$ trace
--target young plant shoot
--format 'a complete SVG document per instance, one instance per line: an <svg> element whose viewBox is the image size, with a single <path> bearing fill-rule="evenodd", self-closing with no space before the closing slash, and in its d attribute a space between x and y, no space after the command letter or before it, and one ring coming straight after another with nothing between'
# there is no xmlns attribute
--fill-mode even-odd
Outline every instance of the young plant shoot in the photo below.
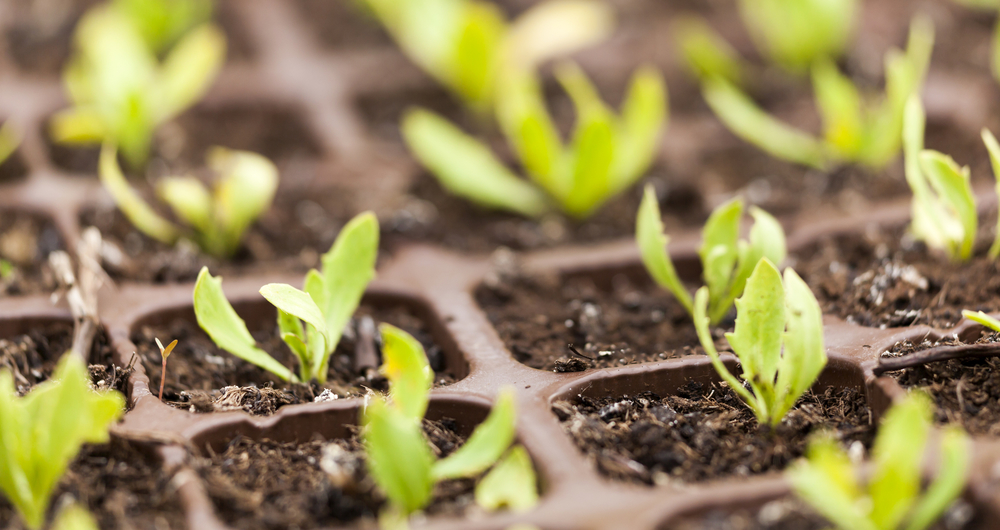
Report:
<svg viewBox="0 0 1000 530"><path fill-rule="evenodd" d="M792 72L805 73L817 62L835 60L843 51L851 38L858 1L854 0L740 0L739 7L742 18L758 49L773 62Z"/></svg>
<svg viewBox="0 0 1000 530"><path fill-rule="evenodd" d="M219 257L229 257L238 250L245 232L256 219L270 208L278 185L278 171L272 162L258 154L215 147L207 154L207 165L218 177L211 194L199 179L190 175L166 177L157 182L156 190L159 198L168 204L177 218L187 224L187 228L179 227L156 213L130 185L119 167L114 148L106 143L101 152L99 172L102 183L122 212L136 228L151 238L171 246L183 237L196 242L206 253Z"/></svg>
<svg viewBox="0 0 1000 530"><path fill-rule="evenodd" d="M278 309L277 322L284 341L298 359L299 369L298 377L290 370L257 346L245 323L237 314L223 293L221 279L211 276L206 266L200 272L193 293L195 315L200 326L213 340L218 347L246 361L265 369L285 381L307 382L315 380L322 384L327 380L330 356L335 350L345 327L360 303L366 287L374 276L379 237L379 226L374 214L367 212L357 216L344 227L329 251L322 256L322 270L309 270L304 281L304 291L285 284L267 284L259 292Z"/></svg>
<svg viewBox="0 0 1000 530"><path fill-rule="evenodd" d="M707 312L709 301L709 287L701 287L696 294L694 322L699 339L716 370L733 391L753 410L760 424L775 427L795 404L801 395L810 388L826 364L827 360L823 340L822 312L817 301L804 281L790 267L784 271L784 283L776 267L766 258L761 258L747 282L742 297L736 300L737 316L734 332L726 333L726 338L742 366L742 379L750 385L750 391L729 371L720 359L709 328L710 322Z"/></svg>
<svg viewBox="0 0 1000 530"><path fill-rule="evenodd" d="M158 338L155 338L155 342L160 351L162 361L160 386L158 399L162 401L163 397L164 386L166 378L167 369L167 360L178 342L177 338L167 345L169 346L164 347Z"/></svg>
<svg viewBox="0 0 1000 530"><path fill-rule="evenodd" d="M515 435L515 396L511 389L502 390L489 416L476 428L465 444L444 459L436 460L423 433L422 421L427 408L433 375L422 346L413 337L394 327L383 324L381 330L383 341L383 364L380 370L389 380L389 398L373 397L362 412L363 438L369 472L389 500L389 506L380 517L384 528L387 521L404 521L409 514L422 509L430 502L435 484L443 480L473 477L493 467L476 488L476 498L486 510L506 505L516 509L525 509L533 506L537 499L535 474L527 453L519 446L510 447Z"/></svg>
<svg viewBox="0 0 1000 530"><path fill-rule="evenodd" d="M736 198L720 206L711 214L702 231L702 244L699 250L709 302L707 311L712 325L716 324L726 316L736 298L742 294L748 278L759 260L765 257L775 263L780 263L787 256L784 231L776 219L761 209L752 206L749 212L755 221L747 240L741 240L739 236L744 207L742 199ZM644 265L651 276L660 286L671 292L690 314L694 315L694 305L690 295L681 281L666 249L669 238L664 232L655 192L651 186L647 186L638 212L636 226L636 239Z"/></svg>
<svg viewBox="0 0 1000 530"><path fill-rule="evenodd" d="M874 471L865 485L858 480L861 474L835 439L826 434L811 441L806 458L793 465L787 473L798 496L841 530L923 530L930 527L962 493L969 468L970 450L968 437L959 426L951 426L944 431L940 444L941 452L937 475L921 496L921 462L927 449L932 417L932 405L928 397L920 393L911 393L900 403L890 409L883 420L872 451Z"/></svg>
<svg viewBox="0 0 1000 530"><path fill-rule="evenodd" d="M911 206L911 232L929 247L943 251L954 261L968 261L972 256L978 225L978 215L968 167L960 167L951 157L937 151L923 149L925 117L922 105L917 97L913 96L907 103L905 115L903 136L906 178L913 194ZM989 153L994 175L1000 177L1000 147L996 139L990 131L983 129L982 137ZM994 259L1000 254L1000 218L998 218L997 235L987 255ZM997 179L996 193L1000 196L1000 179Z"/></svg>
<svg viewBox="0 0 1000 530"><path fill-rule="evenodd" d="M141 169L148 157L152 135L158 127L198 101L213 81L225 58L225 38L221 30L209 22L189 31L169 51L161 63L147 44L131 18L113 5L102 5L89 10L80 22L75 35L75 52L64 72L63 81L73 107L55 113L50 123L50 133L55 142L76 145L93 145L107 142L118 146L130 166Z"/></svg>
<svg viewBox="0 0 1000 530"><path fill-rule="evenodd" d="M214 5L212 0L114 0L114 8L127 15L142 36L150 50L157 54L164 52L179 41L188 31L210 21Z"/></svg>
<svg viewBox="0 0 1000 530"><path fill-rule="evenodd" d="M85 443L105 443L109 440L108 428L124 411L124 397L116 391L97 393L90 388L90 378L85 362L78 355L66 354L59 362L51 379L36 386L25 397L18 397L10 370L0 371L0 450L0 457L4 463L0 468L0 489L30 529L39 529L43 525L51 497L60 479Z"/></svg>
<svg viewBox="0 0 1000 530"><path fill-rule="evenodd" d="M605 38L612 29L613 14L604 3L592 0L551 0L535 5L511 24L506 21L500 9L492 2L472 0L364 0L409 58L462 99L469 108L481 115L487 115L492 108L497 84L513 71L529 72L544 61L587 47Z"/></svg>
<svg viewBox="0 0 1000 530"><path fill-rule="evenodd" d="M963 317L970 320L978 323L995 332L1000 332L1000 321L982 311L975 312L968 310L963 310L962 313Z"/></svg>
<svg viewBox="0 0 1000 530"><path fill-rule="evenodd" d="M557 78L572 100L576 111L576 123L570 144L565 146L548 111L537 79L532 75L515 76L507 80L501 93L497 111L500 126L531 181L518 177L494 155L486 145L466 134L440 116L424 109L411 110L403 119L402 132L410 149L420 162L432 172L450 193L466 198L484 207L509 211L529 217L538 217L557 207L574 219L581 220L591 215L605 202L629 187L642 176L653 160L666 118L666 89L660 75L651 69L640 69L634 76L618 117L609 109L582 70L574 64L564 63L556 69Z"/></svg>
<svg viewBox="0 0 1000 530"><path fill-rule="evenodd" d="M837 163L854 162L875 168L883 167L890 162L899 150L904 110L907 99L920 91L929 61L934 39L933 24L927 19L917 17L911 24L907 52L892 50L886 55L885 66L886 88L884 97L877 100L866 100L851 80L842 74L831 60L819 60L811 68L815 99L823 124L823 134L821 138L793 127L769 115L724 75L711 75L702 80L704 97L719 119L736 135L775 157L819 169L826 169Z"/></svg>

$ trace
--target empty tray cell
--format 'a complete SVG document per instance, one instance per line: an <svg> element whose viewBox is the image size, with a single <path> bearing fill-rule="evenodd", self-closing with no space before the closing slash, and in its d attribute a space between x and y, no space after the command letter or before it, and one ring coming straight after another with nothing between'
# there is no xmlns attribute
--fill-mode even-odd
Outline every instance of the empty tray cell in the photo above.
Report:
<svg viewBox="0 0 1000 530"><path fill-rule="evenodd" d="M64 248L62 238L56 227L47 217L15 210L0 211L0 295L21 295L53 292L57 284L48 265L48 255L53 251Z"/></svg>
<svg viewBox="0 0 1000 530"><path fill-rule="evenodd" d="M868 448L874 437L873 415L867 404L867 393L861 368L843 361L831 360L813 389L804 395L773 432L759 425L753 413L729 388L722 384L707 358L681 360L655 367L637 366L584 378L553 398L553 410L578 447L596 466L600 473L615 480L648 485L684 484L755 475L780 470L804 454L809 436L823 429L830 429L846 445L857 442Z"/></svg>
<svg viewBox="0 0 1000 530"><path fill-rule="evenodd" d="M257 50L256 45L250 33L243 24L240 11L241 2L234 0L216 1L214 20L221 26L227 37L226 48L228 62L236 63L254 61L257 57Z"/></svg>
<svg viewBox="0 0 1000 530"><path fill-rule="evenodd" d="M388 382L375 371L380 364L380 338L377 331L378 324L387 323L402 328L420 341L435 372L435 386L443 386L465 376L468 370L466 362L443 334L443 325L433 322L428 309L415 300L391 295L369 295L358 309L331 358L327 383L285 383L272 374L221 349L198 327L191 305L148 315L133 326L131 336L149 379L151 389L158 390L161 376L161 357L154 339L159 338L163 345L175 339L180 341L168 361L164 400L173 406L197 412L241 410L260 415L272 414L282 406L366 395L368 389L385 390ZM244 320L259 346L297 374L298 362L278 333L275 308L256 295L244 301L232 299L235 310Z"/></svg>
<svg viewBox="0 0 1000 530"><path fill-rule="evenodd" d="M323 48L333 51L356 50L374 48L383 48L394 46L393 42L382 28L379 21L364 11L363 4L355 2L316 0L296 0L294 3L299 12L301 20Z"/></svg>

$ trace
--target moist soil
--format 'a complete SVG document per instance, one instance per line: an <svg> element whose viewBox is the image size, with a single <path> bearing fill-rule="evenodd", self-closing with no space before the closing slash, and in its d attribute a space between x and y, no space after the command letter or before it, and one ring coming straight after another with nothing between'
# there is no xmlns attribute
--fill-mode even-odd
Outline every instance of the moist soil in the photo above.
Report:
<svg viewBox="0 0 1000 530"><path fill-rule="evenodd" d="M19 151L15 151L0 164L0 185L6 185L16 183L25 179L29 172L26 164Z"/></svg>
<svg viewBox="0 0 1000 530"><path fill-rule="evenodd" d="M89 510L102 530L182 530L187 528L176 487L172 482L172 474L166 473L158 463L144 452L128 442L112 437L110 443L102 445L85 445L60 481L52 500L48 517L51 522L59 506L72 501L79 502ZM28 530L7 500L0 496L0 526L9 530Z"/></svg>
<svg viewBox="0 0 1000 530"><path fill-rule="evenodd" d="M365 452L357 432L349 438L330 441L316 440L306 443L280 443L266 439L259 442L241 437L234 440L223 453L196 459L194 464L203 478L207 490L221 519L232 527L250 530L271 530L281 528L318 528L356 522L363 528L376 528L375 517L384 502L365 466ZM473 499L475 479L446 480L435 487L434 500L424 513L431 515L468 516L478 510ZM424 430L435 454L440 458L446 457L466 441L456 431L454 421L446 418L440 421L424 420Z"/></svg>
<svg viewBox="0 0 1000 530"><path fill-rule="evenodd" d="M810 435L822 429L830 429L845 447L857 442L869 448L875 432L863 392L852 388L828 388L820 394L807 392L773 432L759 425L752 412L729 388L721 384L705 385L691 381L674 395L662 397L648 391L636 395L593 399L581 396L571 401L558 401L552 406L566 431L602 474L616 480L640 484L690 483L734 477L744 477L772 471L779 471L804 454Z"/></svg>
<svg viewBox="0 0 1000 530"><path fill-rule="evenodd" d="M9 296L42 293L51 293L58 285L48 265L48 254L63 247L62 239L54 224L44 217L16 211L0 211L0 259L13 266L7 271L7 266L0 264L0 296Z"/></svg>
<svg viewBox="0 0 1000 530"><path fill-rule="evenodd" d="M1000 436L1000 374L1000 360L996 357L967 357L933 362L888 373L906 388L920 388L929 394L936 403L935 420L940 423L954 423L960 425L973 435ZM907 341L899 343L882 356L905 356L937 346L959 345L963 343L953 337L937 342L925 341L915 345ZM1000 355L1000 336L996 333L987 333L974 344L997 344L997 355Z"/></svg>
<svg viewBox="0 0 1000 530"><path fill-rule="evenodd" d="M648 280L635 280L624 274L618 274L606 286L587 276L496 276L476 290L476 298L509 350L521 362L533 368L562 372L611 367L703 353L690 317L684 309L668 292L655 286Z"/></svg>
<svg viewBox="0 0 1000 530"><path fill-rule="evenodd" d="M393 46L393 42L381 28L379 23L373 17L362 10L361 5L348 2L331 2L324 0L296 0L294 3L300 14L300 20L306 25L320 45L324 48L333 51L359 50L369 48L385 48Z"/></svg>
<svg viewBox="0 0 1000 530"><path fill-rule="evenodd" d="M385 322L403 329L420 341L436 374L435 383L438 387L454 381L450 366L446 368L441 350L434 342L425 323L404 306L374 306L364 303L358 310L331 358L327 383L291 384L285 383L269 372L219 349L191 318L175 318L167 325L142 326L132 338L149 379L151 392L158 393L162 369L160 353L154 339L159 338L164 345L176 338L178 344L169 358L163 400L172 406L198 412L241 410L258 415L268 415L285 405L363 396L371 390L387 390L387 381L376 373L376 368L381 364L380 346L376 332L378 324ZM259 346L297 374L298 368L297 360L280 337L273 317L247 325ZM355 362L364 358L364 352L369 352L370 363ZM373 327L359 322L370 321Z"/></svg>

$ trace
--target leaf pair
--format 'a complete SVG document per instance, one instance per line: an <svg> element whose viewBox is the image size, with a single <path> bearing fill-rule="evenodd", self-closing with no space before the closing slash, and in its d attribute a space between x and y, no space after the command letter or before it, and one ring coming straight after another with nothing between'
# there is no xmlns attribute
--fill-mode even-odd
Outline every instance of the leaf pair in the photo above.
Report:
<svg viewBox="0 0 1000 530"><path fill-rule="evenodd" d="M273 163L263 156L249 152L215 147L207 154L207 165L218 177L211 193L199 179L190 175L165 177L158 181L156 189L158 196L171 207L176 217L188 225L192 233L188 235L206 252L216 257L229 257L238 250L244 233L256 219L270 208L278 185L278 172ZM157 214L130 185L118 165L115 148L106 143L101 152L99 172L101 181L119 208L135 227L150 237L171 246L184 234L184 230Z"/></svg>
<svg viewBox="0 0 1000 530"><path fill-rule="evenodd" d="M220 278L212 277L206 266L200 271L193 293L195 315L200 326L213 340L218 347L266 370L284 380L326 382L330 359L349 320L360 303L366 287L374 276L379 237L379 224L373 213L367 212L354 217L341 231L331 248L321 259L321 271L310 270L305 278L303 291L286 284L268 284L261 288L260 293L278 309L278 324L282 338L299 360L299 377L257 346L244 321L238 316L222 290Z"/></svg>
<svg viewBox="0 0 1000 530"><path fill-rule="evenodd" d="M191 29L209 21L213 10L213 0L114 0L115 8L129 17L151 50L158 54L166 50L180 39Z"/></svg>
<svg viewBox="0 0 1000 530"><path fill-rule="evenodd" d="M563 145L558 129L548 111L537 78L527 74L511 76L502 86L496 113L502 129L531 182L522 179L507 167L483 144L432 112L422 109L411 110L403 119L402 131L409 148L425 167L431 170L448 191L486 207L505 210L530 217L537 217L551 210L554 202L566 215L584 220L606 201L629 187L642 176L653 160L666 118L666 90L660 75L651 69L641 69L634 75L619 116L606 106L585 74L574 64L566 63L557 68L557 78L574 103L577 119L570 144Z"/></svg>
<svg viewBox="0 0 1000 530"><path fill-rule="evenodd" d="M941 457L938 474L921 496L921 461L926 450L931 424L931 402L924 394L911 393L905 400L890 409L882 423L873 450L874 473L866 485L859 484L859 474L845 452L831 436L821 436L811 442L807 458L796 463L787 473L798 496L841 530L923 530L931 526L963 491L970 460L968 437L959 426L948 427L941 439Z"/></svg>
<svg viewBox="0 0 1000 530"><path fill-rule="evenodd" d="M750 215L755 219L747 241L739 238L744 205L739 197L716 208L707 221L702 232L702 244L699 250L708 297L707 313L713 325L722 320L729 311L735 299L743 293L748 278L762 257L777 263L783 261L786 255L785 234L779 222L768 213L756 207L750 207ZM690 314L694 315L694 306L691 297L677 274L666 248L669 238L664 232L659 208L653 187L647 186L638 212L636 226L636 240L645 268L658 284L671 292Z"/></svg>
<svg viewBox="0 0 1000 530"><path fill-rule="evenodd" d="M933 26L928 19L915 18L911 25L907 53L891 50L886 57L886 94L880 101L866 101L851 80L842 74L831 60L818 60L811 67L815 100L823 122L823 137L819 138L791 126L769 115L735 85L729 68L702 78L703 95L714 112L733 133L775 157L819 169L826 169L833 163L854 162L877 168L887 165L899 150L905 104L910 95L919 93L928 66L933 45ZM705 59L697 68L706 69Z"/></svg>
<svg viewBox="0 0 1000 530"><path fill-rule="evenodd" d="M842 54L851 37L858 0L741 0L739 4L740 14L756 45L772 61L790 71L798 73L806 72L819 61L828 61Z"/></svg>
<svg viewBox="0 0 1000 530"><path fill-rule="evenodd" d="M195 103L206 91L222 65L225 55L225 37L219 28L206 23L186 33L160 63L131 18L113 5L102 5L89 10L79 23L75 36L75 52L64 72L64 84L74 106L56 113L50 124L50 132L55 142L87 145L107 142L118 146L131 166L138 168L145 164L153 132L158 127Z"/></svg>
<svg viewBox="0 0 1000 530"><path fill-rule="evenodd" d="M7 370L0 372L0 458L4 462L0 467L0 488L30 528L42 528L50 498L62 476L84 443L105 443L109 440L108 428L124 411L124 397L116 392L95 393L90 387L90 378L84 361L76 355L66 354L59 362L50 380L36 386L23 398L17 397L12 374Z"/></svg>
<svg viewBox="0 0 1000 530"><path fill-rule="evenodd" d="M766 258L762 258L747 281L743 296L736 301L737 315L734 331L726 334L726 338L740 362L742 369L742 379L750 385L750 391L723 364L715 347L707 314L709 296L708 287L703 287L696 293L694 322L699 339L716 370L733 391L753 410L760 424L776 426L804 392L810 388L826 364L827 359L823 342L822 312L817 301L804 281L790 267L784 271L784 283L776 267Z"/></svg>

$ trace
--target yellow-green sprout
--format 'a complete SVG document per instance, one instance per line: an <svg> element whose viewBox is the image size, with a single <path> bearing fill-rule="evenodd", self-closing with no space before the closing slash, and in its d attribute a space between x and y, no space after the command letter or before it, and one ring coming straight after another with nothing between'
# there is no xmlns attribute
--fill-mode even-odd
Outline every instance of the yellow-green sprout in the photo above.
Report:
<svg viewBox="0 0 1000 530"><path fill-rule="evenodd" d="M852 35L855 17L858 10L858 0L739 0L740 13L758 49L772 61L793 72L807 72L818 61L834 60L842 54Z"/></svg>
<svg viewBox="0 0 1000 530"><path fill-rule="evenodd" d="M168 49L179 41L188 31L209 21L214 7L212 0L113 0L114 8L127 15L144 39L147 45L153 52L158 54Z"/></svg>

